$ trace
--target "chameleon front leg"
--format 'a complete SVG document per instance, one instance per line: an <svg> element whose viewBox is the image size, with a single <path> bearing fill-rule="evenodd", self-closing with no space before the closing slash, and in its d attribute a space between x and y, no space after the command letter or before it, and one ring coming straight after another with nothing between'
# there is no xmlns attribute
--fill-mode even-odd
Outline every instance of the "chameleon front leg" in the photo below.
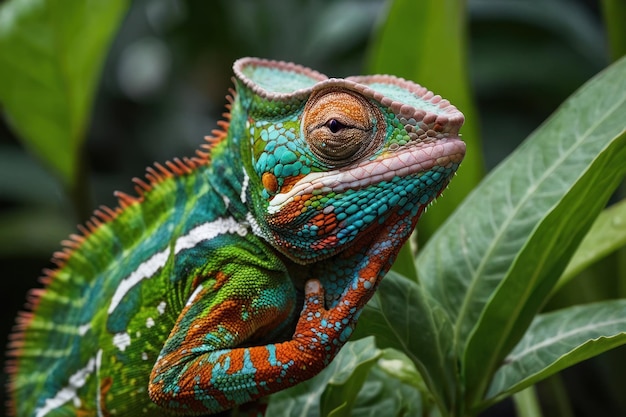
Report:
<svg viewBox="0 0 626 417"><path fill-rule="evenodd" d="M216 413L253 399L245 393L254 388L255 380L251 359L242 345L248 345L278 338L292 325L297 297L296 291L285 271L269 270L258 265L228 264L219 272L196 287L180 314L153 367L148 388L151 399L158 405L172 412L185 413Z"/></svg>
<svg viewBox="0 0 626 417"><path fill-rule="evenodd" d="M241 300L227 299L212 311L205 311L212 322L208 325L200 319L193 320L189 315L194 306L203 304L203 294L201 289L182 313L151 374L149 392L151 399L160 406L173 412L186 413L216 413L265 396L294 385L319 373L332 359L351 333L351 326L339 330L329 324L352 315L343 304L327 311L324 307L324 292L318 280L310 280L306 283L304 305L292 339L281 343L244 347L236 347L254 336L254 329L275 326L286 321L285 315L276 310L249 319L247 327L242 320L236 330L232 325L232 315L241 310ZM187 334L181 333L182 328L187 328Z"/></svg>

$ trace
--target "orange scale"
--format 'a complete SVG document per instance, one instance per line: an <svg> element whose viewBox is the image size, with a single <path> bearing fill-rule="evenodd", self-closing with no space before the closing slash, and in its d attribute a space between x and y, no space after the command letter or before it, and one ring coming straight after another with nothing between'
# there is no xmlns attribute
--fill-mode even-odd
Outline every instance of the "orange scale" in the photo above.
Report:
<svg viewBox="0 0 626 417"><path fill-rule="evenodd" d="M335 246L337 242L337 237L335 236L329 236L318 242L311 245L311 248L315 250L319 250Z"/></svg>
<svg viewBox="0 0 626 417"><path fill-rule="evenodd" d="M323 233L326 234L331 233L337 226L337 224L335 223L329 223L331 224L326 224L323 230Z"/></svg>
<svg viewBox="0 0 626 417"><path fill-rule="evenodd" d="M380 266L377 262L370 262L363 268L359 271L359 277L363 279L368 280L372 277L377 275L379 270Z"/></svg>
<svg viewBox="0 0 626 417"><path fill-rule="evenodd" d="M257 347L249 350L250 356L250 360L254 366L258 369L263 369L264 365L268 364L270 360L269 353L267 349L262 347Z"/></svg>
<svg viewBox="0 0 626 417"><path fill-rule="evenodd" d="M338 223L337 220L336 216L334 213L324 214L324 224L327 225L331 225L329 224L335 225Z"/></svg>
<svg viewBox="0 0 626 417"><path fill-rule="evenodd" d="M243 369L244 363L244 355L245 349L232 349L228 356L230 359L230 366L226 372L229 374L234 374L238 373Z"/></svg>
<svg viewBox="0 0 626 417"><path fill-rule="evenodd" d="M300 179L304 177L304 175L295 175L297 176L293 176L284 178L283 183L281 188L281 192L284 193L289 192L293 187Z"/></svg>
<svg viewBox="0 0 626 417"><path fill-rule="evenodd" d="M325 221L325 216L323 213L319 213L311 219L313 225L314 225L320 228L324 227Z"/></svg>

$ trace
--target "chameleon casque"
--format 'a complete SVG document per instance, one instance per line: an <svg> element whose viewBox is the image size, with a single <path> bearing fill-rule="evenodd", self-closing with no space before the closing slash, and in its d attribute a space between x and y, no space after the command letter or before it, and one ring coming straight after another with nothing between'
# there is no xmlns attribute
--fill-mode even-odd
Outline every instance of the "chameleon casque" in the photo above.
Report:
<svg viewBox="0 0 626 417"><path fill-rule="evenodd" d="M80 231L64 242L65 248L53 256L58 268L44 273L44 288L30 292L27 312L21 313L9 348L10 410L15 416L117 416L205 415L227 410L297 384L317 374L330 362L350 336L360 314L416 224L423 210L447 185L464 156L465 146L457 133L465 118L452 104L418 85L389 75L361 76L337 79L291 63L243 57L234 64L236 90L231 90L224 121L193 158L179 159L147 169L146 180L135 179L137 196L118 193L119 208L101 207Z"/></svg>

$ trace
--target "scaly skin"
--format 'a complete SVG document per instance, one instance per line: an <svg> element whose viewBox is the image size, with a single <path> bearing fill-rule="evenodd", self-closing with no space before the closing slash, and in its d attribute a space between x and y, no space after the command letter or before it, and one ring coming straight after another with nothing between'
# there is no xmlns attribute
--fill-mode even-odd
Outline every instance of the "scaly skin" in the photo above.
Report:
<svg viewBox="0 0 626 417"><path fill-rule="evenodd" d="M350 336L360 314L427 205L445 188L463 158L465 147L457 136L464 117L452 105L417 85L391 76L352 77L336 80L294 64L246 58L234 63L236 85L227 119L196 157L148 169L147 182L137 179L138 198L119 193L120 207L114 210L102 207L79 235L72 236L54 259L60 267L44 275L45 289L33 291L29 298L31 313L21 313L10 350L12 412L18 416L200 415L216 413L263 397L312 377L327 365Z"/></svg>

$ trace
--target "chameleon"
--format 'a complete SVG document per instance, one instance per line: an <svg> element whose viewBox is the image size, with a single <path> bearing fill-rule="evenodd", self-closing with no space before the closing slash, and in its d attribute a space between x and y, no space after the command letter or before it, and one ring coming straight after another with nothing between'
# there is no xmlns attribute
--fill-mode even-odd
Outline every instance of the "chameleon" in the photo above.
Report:
<svg viewBox="0 0 626 417"><path fill-rule="evenodd" d="M145 179L134 178L136 194L116 193L119 203L116 208L101 206L52 257L56 265L42 274L42 288L30 290L25 311L18 315L8 350L10 414L22 417L211 415L255 402L316 375L327 366L350 337L360 315L426 207L446 188L466 153L459 132L465 117L451 102L410 81L387 74L333 78L295 63L243 57L234 63L234 88L230 88L224 118L193 156L148 167Z"/></svg>

